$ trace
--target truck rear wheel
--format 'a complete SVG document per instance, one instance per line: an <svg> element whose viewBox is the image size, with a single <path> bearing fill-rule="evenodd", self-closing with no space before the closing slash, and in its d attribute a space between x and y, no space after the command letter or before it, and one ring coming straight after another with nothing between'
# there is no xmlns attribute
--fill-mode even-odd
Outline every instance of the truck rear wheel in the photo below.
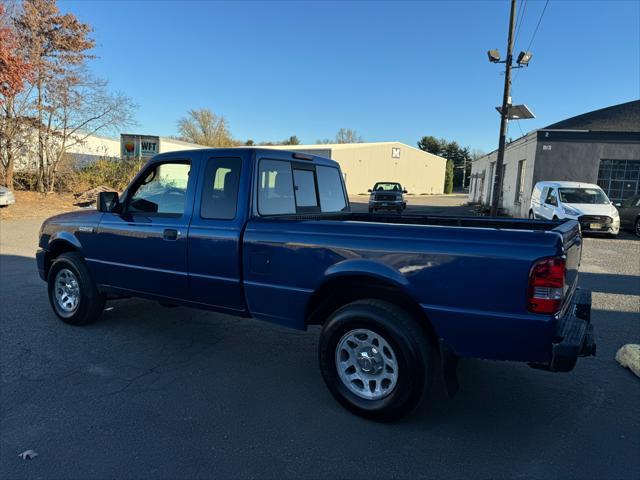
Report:
<svg viewBox="0 0 640 480"><path fill-rule="evenodd" d="M384 301L368 299L358 301L345 305L332 314L323 327L319 347L319 364L325 383L335 398L345 407L355 413L367 418L384 421L395 420L411 412L417 405L430 385L433 375L433 357L426 333L412 316L401 308Z"/></svg>
<svg viewBox="0 0 640 480"><path fill-rule="evenodd" d="M104 309L105 298L97 289L81 256L76 251L60 254L52 263L48 276L48 294L51 305L56 315L66 323L74 325L85 325L93 322L98 319Z"/></svg>

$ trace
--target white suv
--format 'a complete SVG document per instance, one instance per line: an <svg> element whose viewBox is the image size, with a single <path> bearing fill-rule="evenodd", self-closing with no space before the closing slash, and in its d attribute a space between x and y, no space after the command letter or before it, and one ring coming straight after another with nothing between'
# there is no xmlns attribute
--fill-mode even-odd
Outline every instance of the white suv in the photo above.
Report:
<svg viewBox="0 0 640 480"><path fill-rule="evenodd" d="M573 219L578 220L583 231L603 233L617 235L620 228L620 219L618 211L603 191L598 185L578 182L558 181L546 181L536 183L532 193L529 214L529 219Z"/></svg>

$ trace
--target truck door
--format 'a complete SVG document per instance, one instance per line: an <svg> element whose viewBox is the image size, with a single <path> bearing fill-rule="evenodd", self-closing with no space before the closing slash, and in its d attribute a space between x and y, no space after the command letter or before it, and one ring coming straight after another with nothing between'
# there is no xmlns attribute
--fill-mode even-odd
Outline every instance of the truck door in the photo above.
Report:
<svg viewBox="0 0 640 480"><path fill-rule="evenodd" d="M229 150L229 154L221 153L206 159L195 200L194 211L189 233L188 246L189 280L189 300L234 312L242 312L246 310L241 283L241 239L250 192L248 187L250 183L251 167L250 156Z"/></svg>
<svg viewBox="0 0 640 480"><path fill-rule="evenodd" d="M136 179L123 199L121 213L104 213L98 228L97 247L87 262L99 283L128 290L166 297L183 298L187 292L187 235L196 176L192 174L191 161L176 158L151 163Z"/></svg>

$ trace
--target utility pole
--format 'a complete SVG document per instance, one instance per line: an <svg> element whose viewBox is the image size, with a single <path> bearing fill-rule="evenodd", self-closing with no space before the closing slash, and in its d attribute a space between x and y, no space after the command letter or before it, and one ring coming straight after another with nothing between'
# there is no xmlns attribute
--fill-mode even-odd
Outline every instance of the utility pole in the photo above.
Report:
<svg viewBox="0 0 640 480"><path fill-rule="evenodd" d="M466 180L466 154L463 158L463 163L462 182L462 190L464 191Z"/></svg>
<svg viewBox="0 0 640 480"><path fill-rule="evenodd" d="M502 189L503 181L502 177L505 151L506 136L509 114L511 78L511 74L513 51L513 46L516 6L516 0L511 0L508 40L507 51L504 87L502 105L500 114L501 118L499 143L493 187L490 215L495 217L498 214L499 200Z"/></svg>

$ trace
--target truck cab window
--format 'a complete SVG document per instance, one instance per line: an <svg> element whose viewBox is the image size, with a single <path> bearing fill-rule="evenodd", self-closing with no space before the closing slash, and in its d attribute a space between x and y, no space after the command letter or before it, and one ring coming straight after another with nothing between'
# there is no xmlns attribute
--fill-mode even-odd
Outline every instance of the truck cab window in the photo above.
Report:
<svg viewBox="0 0 640 480"><path fill-rule="evenodd" d="M137 185L131 193L127 211L132 212L138 212L158 214L182 215L184 211L187 183L189 179L190 164L182 162L156 164L148 170L146 176Z"/></svg>
<svg viewBox="0 0 640 480"><path fill-rule="evenodd" d="M269 160L262 159L259 166L258 207L259 213L263 215L286 214L291 214L296 213L296 211L291 164L285 161Z"/></svg>
<svg viewBox="0 0 640 480"><path fill-rule="evenodd" d="M345 195L343 189L339 169L332 167L316 166L316 173L320 200L321 212L339 212L345 209L346 205Z"/></svg>
<svg viewBox="0 0 640 480"><path fill-rule="evenodd" d="M201 217L207 219L233 219L236 215L238 191L240 178L241 166L242 162L240 158L230 157L232 158L213 158L209 159L206 167L202 192L200 212Z"/></svg>
<svg viewBox="0 0 640 480"><path fill-rule="evenodd" d="M318 207L318 202L313 170L305 170L293 169L296 204L297 207Z"/></svg>

